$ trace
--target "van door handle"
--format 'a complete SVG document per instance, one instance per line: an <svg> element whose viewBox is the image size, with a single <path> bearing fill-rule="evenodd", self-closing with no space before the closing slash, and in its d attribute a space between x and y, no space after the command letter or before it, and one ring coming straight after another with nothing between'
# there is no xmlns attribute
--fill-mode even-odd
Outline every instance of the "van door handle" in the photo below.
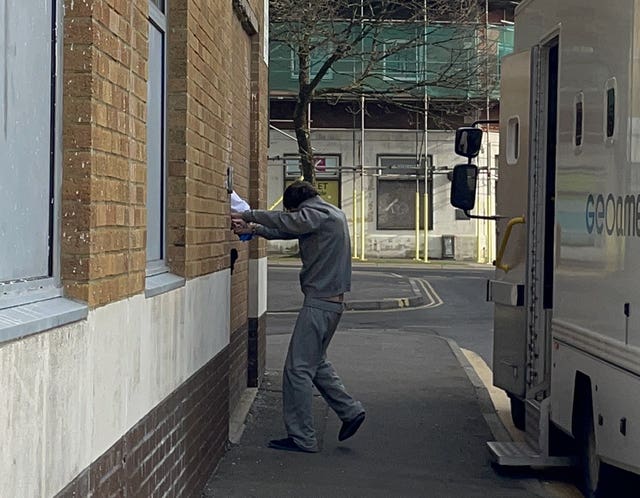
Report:
<svg viewBox="0 0 640 498"><path fill-rule="evenodd" d="M524 224L525 220L524 216L512 218L508 223L506 229L497 257L496 261L493 262L494 266L502 270L506 273L510 270L510 265L502 263L503 256L514 225L519 224Z"/></svg>

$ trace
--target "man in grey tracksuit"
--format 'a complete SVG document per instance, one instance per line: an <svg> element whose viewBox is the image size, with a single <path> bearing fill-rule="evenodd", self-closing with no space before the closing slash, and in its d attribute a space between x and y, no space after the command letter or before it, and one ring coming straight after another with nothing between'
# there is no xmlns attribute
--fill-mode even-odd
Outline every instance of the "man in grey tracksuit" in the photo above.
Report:
<svg viewBox="0 0 640 498"><path fill-rule="evenodd" d="M270 441L268 446L277 449L317 453L318 447L312 420L312 383L317 388L329 405L343 422L339 437L340 442L352 436L364 421L365 413L361 404L348 394L335 370L326 357L327 349L342 316L344 293L350 290L351 276L351 260L350 239L346 217L342 211L321 199L317 191L309 182L296 181L285 190L283 202L286 211L280 212L252 210L231 214L235 234L252 233L268 239L298 239L302 266L300 273L300 285L305 298L296 322L285 363L283 381L283 415L288 437Z"/></svg>

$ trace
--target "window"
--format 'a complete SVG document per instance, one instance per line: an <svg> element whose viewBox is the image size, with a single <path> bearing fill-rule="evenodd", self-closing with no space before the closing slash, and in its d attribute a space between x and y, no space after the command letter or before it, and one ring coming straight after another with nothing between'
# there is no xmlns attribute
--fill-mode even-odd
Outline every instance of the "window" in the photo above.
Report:
<svg viewBox="0 0 640 498"><path fill-rule="evenodd" d="M576 149L580 149L582 145L583 138L584 132L584 94L580 91L576 96L574 100L574 146Z"/></svg>
<svg viewBox="0 0 640 498"><path fill-rule="evenodd" d="M396 40L388 40L383 45L383 50L385 55L383 62L384 79L388 80L407 81L417 81L420 70L419 63L419 49L423 51L423 47L416 47L416 42L407 40L398 39ZM401 48L404 46L409 45L407 48Z"/></svg>
<svg viewBox="0 0 640 498"><path fill-rule="evenodd" d="M34 0L13 0L0 5L0 22L4 47L0 54L0 171L2 178L0 185L0 281L2 288L0 295L0 308L20 304L16 294L28 290L54 289L57 284L58 259L57 208L59 202L60 140L60 117L55 111L62 108L56 72L61 44L52 45L57 19L58 2L42 2ZM24 302L33 301L32 297L24 296Z"/></svg>
<svg viewBox="0 0 640 498"><path fill-rule="evenodd" d="M496 29L498 32L497 59L495 65L496 70L494 82L498 83L500 82L501 68L501 62L504 57L512 53L514 48L514 26L493 26L493 27L489 29L495 33Z"/></svg>
<svg viewBox="0 0 640 498"><path fill-rule="evenodd" d="M613 137L615 129L615 88L611 88L607 90L607 105L606 110L607 114L606 123L606 134L607 138Z"/></svg>
<svg viewBox="0 0 640 498"><path fill-rule="evenodd" d="M424 158L417 163L415 156L406 156L399 155L395 156L378 156L379 176L377 186L377 229L382 230L414 230L416 222L416 188L420 195L419 220L420 228L424 230L424 208L422 201L424 194ZM428 229L433 230L433 181L431 175L427 176L428 209ZM429 155L427 159L428 168L431 169L433 158Z"/></svg>
<svg viewBox="0 0 640 498"><path fill-rule="evenodd" d="M316 187L321 197L326 201L338 207L341 207L340 171L341 156L337 154L325 154L314 156L314 160L316 175ZM299 155L285 155L284 161L285 171L285 178L284 189L294 181L301 178L301 174L299 160Z"/></svg>
<svg viewBox="0 0 640 498"><path fill-rule="evenodd" d="M506 158L507 165L515 165L517 162L519 157L520 139L519 117L516 116L509 118L507 125L507 135Z"/></svg>
<svg viewBox="0 0 640 498"><path fill-rule="evenodd" d="M606 82L605 89L605 116L604 123L605 139L607 143L612 143L615 137L616 127L616 78L611 78Z"/></svg>
<svg viewBox="0 0 640 498"><path fill-rule="evenodd" d="M166 17L164 13L165 4L164 0L151 0L149 8L149 44L147 121L147 276L167 272L165 261L165 223L166 157L165 148L166 118Z"/></svg>
<svg viewBox="0 0 640 498"><path fill-rule="evenodd" d="M167 196L166 137L167 93L166 85L167 77L167 21L166 14L167 0L150 0L149 10L148 76L147 109L147 194L146 198L147 218L147 240L145 296L150 298L184 285L184 279L169 272L166 260L166 200Z"/></svg>
<svg viewBox="0 0 640 498"><path fill-rule="evenodd" d="M0 343L83 319L87 316L87 306L64 298L60 284L59 243L61 171L62 114L61 80L55 76L61 72L62 48L62 1L11 0L0 3L0 24L2 28L0 53L0 191Z"/></svg>

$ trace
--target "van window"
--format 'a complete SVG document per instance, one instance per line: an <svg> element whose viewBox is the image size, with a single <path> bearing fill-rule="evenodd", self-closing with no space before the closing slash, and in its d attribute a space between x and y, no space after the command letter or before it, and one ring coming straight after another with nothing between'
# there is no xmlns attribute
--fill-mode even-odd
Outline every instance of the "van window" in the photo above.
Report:
<svg viewBox="0 0 640 498"><path fill-rule="evenodd" d="M606 109L606 137L609 138L613 137L615 129L615 88L607 88L607 94L606 98L607 102Z"/></svg>
<svg viewBox="0 0 640 498"><path fill-rule="evenodd" d="M616 122L617 118L616 114L617 100L617 96L616 92L617 88L617 82L615 76L606 81L604 91L604 100L603 104L604 108L604 116L603 125L604 139L607 144L612 144L617 133L616 126L617 126Z"/></svg>
<svg viewBox="0 0 640 498"><path fill-rule="evenodd" d="M519 156L520 136L519 117L515 116L509 119L507 127L507 140L506 159L508 165L514 165L517 163Z"/></svg>
<svg viewBox="0 0 640 498"><path fill-rule="evenodd" d="M575 125L574 136L574 146L577 148L582 146L583 134L584 127L583 114L583 94L581 93L576 96L575 106L574 127Z"/></svg>

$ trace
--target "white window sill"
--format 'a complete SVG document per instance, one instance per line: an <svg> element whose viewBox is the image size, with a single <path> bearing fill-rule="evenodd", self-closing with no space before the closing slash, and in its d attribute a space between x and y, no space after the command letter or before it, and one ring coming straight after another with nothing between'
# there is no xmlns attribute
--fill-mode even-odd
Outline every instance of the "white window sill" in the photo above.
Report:
<svg viewBox="0 0 640 498"><path fill-rule="evenodd" d="M145 284L145 297L150 298L170 291L185 286L185 279L174 274L166 272L146 277Z"/></svg>
<svg viewBox="0 0 640 498"><path fill-rule="evenodd" d="M33 303L29 303L0 310L0 343L17 339L74 322L85 319L88 313L88 305L62 297L54 298Z"/></svg>

